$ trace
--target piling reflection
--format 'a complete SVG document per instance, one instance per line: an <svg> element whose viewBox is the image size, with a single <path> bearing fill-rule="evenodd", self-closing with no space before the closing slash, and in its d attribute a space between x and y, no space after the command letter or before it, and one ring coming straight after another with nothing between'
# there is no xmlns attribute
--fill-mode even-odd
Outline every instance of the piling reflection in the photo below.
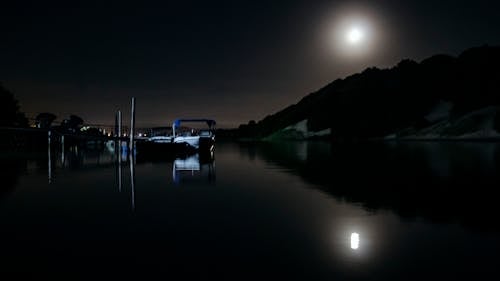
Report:
<svg viewBox="0 0 500 281"><path fill-rule="evenodd" d="M48 183L51 184L52 182L52 167L51 144L51 132L49 129L48 134Z"/></svg>
<svg viewBox="0 0 500 281"><path fill-rule="evenodd" d="M122 154L121 150L120 141L117 141L115 146L112 148L118 148L115 150L113 150L115 153L117 160L116 170L118 186L118 191L121 192L122 190Z"/></svg>
<svg viewBox="0 0 500 281"><path fill-rule="evenodd" d="M131 192L131 208L134 213L135 210L135 186L136 182L135 175L135 158L132 152L129 157L130 176Z"/></svg>

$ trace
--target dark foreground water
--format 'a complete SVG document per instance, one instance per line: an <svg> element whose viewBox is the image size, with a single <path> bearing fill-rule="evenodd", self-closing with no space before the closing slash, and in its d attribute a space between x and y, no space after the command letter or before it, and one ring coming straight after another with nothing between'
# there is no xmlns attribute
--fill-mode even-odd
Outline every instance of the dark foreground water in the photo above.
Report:
<svg viewBox="0 0 500 281"><path fill-rule="evenodd" d="M82 148L67 148L64 154L53 150L48 161L48 153L1 152L0 225L0 277L6 280L25 278L44 279L63 278L67 280L83 279L188 280L350 280L354 279L371 280L490 280L499 278L500 244L498 190L500 182L500 145L492 143L428 143L333 145L315 142L305 143L296 142L279 144L218 144L214 159L195 156L174 160L141 158L139 153L134 166L126 157L120 162L115 154L104 148L100 151Z"/></svg>

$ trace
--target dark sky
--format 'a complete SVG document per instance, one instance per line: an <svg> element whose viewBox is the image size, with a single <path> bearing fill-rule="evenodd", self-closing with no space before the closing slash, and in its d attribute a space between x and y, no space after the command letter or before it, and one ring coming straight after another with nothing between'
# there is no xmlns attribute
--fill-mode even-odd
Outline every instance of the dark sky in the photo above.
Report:
<svg viewBox="0 0 500 281"><path fill-rule="evenodd" d="M77 5L75 1L53 2L46 1L3 3L0 9L0 79L19 99L23 110L31 116L44 111L55 113L61 119L70 114L77 114L89 123L112 124L115 110L122 109L127 117L131 95L137 97L137 126L169 125L175 117L214 117L221 127L232 127L252 119L258 120L299 100L307 94L338 78L342 78L370 66L389 67L404 58L419 60L437 53L457 54L467 48L486 44L498 46L500 39L500 1L312 1L215 1L134 1L99 2L86 1ZM350 17L362 18L370 27L369 36L363 43L364 52L339 47L339 37L333 36Z"/></svg>

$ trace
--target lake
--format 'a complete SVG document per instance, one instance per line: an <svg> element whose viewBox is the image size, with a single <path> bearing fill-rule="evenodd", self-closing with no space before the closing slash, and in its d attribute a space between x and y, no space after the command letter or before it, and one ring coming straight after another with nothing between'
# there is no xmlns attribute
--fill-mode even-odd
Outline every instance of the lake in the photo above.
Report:
<svg viewBox="0 0 500 281"><path fill-rule="evenodd" d="M460 279L479 280L499 274L500 247L498 198L495 194L500 184L500 145L496 143L434 142L335 144L320 142L255 143L218 143L214 156L190 155L176 159L142 157L139 150L133 161L125 154L121 158L109 148L70 147L63 152L54 148L49 152L1 152L0 220L1 228L0 271L3 277L38 279L106 279L285 280L453 280Z"/></svg>

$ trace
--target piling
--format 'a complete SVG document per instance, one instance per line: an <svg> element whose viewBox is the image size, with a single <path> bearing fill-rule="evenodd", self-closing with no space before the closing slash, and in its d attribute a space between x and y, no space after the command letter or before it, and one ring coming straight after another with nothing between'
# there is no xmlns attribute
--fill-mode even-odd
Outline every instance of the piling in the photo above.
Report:
<svg viewBox="0 0 500 281"><path fill-rule="evenodd" d="M122 115L120 110L119 109L116 113L116 116L117 136L119 139L122 135Z"/></svg>
<svg viewBox="0 0 500 281"><path fill-rule="evenodd" d="M131 112L130 129L130 133L129 131L130 137L130 143L129 148L130 146L130 152L133 153L134 144L135 124L135 97L132 97L131 100Z"/></svg>

